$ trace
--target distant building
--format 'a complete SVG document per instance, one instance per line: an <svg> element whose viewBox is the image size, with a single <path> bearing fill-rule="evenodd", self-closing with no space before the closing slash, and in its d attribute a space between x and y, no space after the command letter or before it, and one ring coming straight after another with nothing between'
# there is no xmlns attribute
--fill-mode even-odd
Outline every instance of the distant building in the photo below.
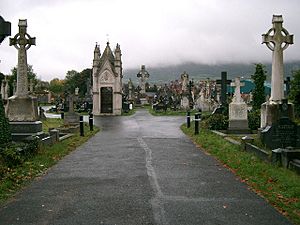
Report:
<svg viewBox="0 0 300 225"><path fill-rule="evenodd" d="M113 54L108 41L106 47L101 57L99 45L96 44L94 52L93 69L93 115L121 115L122 107L122 66L120 45L117 44Z"/></svg>

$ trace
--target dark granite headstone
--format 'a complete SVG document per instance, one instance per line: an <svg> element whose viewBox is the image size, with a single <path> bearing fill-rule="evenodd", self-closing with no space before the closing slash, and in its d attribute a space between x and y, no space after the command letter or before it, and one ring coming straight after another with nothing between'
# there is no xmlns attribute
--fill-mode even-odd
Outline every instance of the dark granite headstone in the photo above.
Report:
<svg viewBox="0 0 300 225"><path fill-rule="evenodd" d="M268 148L273 149L291 147L297 148L300 147L300 126L299 126L288 117L288 112L287 101L284 100L282 104L280 104L280 111L281 117L277 122L272 124L272 126L267 126L261 133L261 139L262 141Z"/></svg>

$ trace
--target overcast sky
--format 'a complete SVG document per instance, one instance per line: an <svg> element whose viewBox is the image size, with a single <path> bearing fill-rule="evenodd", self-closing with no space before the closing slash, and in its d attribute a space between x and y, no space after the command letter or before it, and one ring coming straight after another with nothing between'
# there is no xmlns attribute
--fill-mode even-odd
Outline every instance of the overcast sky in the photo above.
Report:
<svg viewBox="0 0 300 225"><path fill-rule="evenodd" d="M36 46L32 46L28 51L28 63L32 65L39 78L43 80L50 80L56 77L63 79L67 71L73 69L79 71L92 66L94 43L99 42L102 53L109 38L112 50L118 42L122 51L123 68L139 68L142 63L148 67L179 64L186 62L206 63L210 64L231 62L244 63L271 62L271 51L265 46L261 44L261 34L266 33L271 26L272 14L282 14L284 21L283 25L294 37L295 44L289 47L284 54L285 60L291 61L300 59L300 44L297 40L300 35L300 0L253 0L249 1L243 0L62 0L0 0L0 15L12 24L12 37L18 32L18 19L27 19L29 36L36 37ZM12 67L17 64L17 50L9 45L8 37L0 44L0 71L5 74L9 74Z"/></svg>

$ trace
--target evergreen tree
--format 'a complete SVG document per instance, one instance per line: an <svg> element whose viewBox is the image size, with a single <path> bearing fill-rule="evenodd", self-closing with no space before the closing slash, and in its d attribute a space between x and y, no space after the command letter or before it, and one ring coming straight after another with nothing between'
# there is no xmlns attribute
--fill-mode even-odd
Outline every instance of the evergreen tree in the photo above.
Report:
<svg viewBox="0 0 300 225"><path fill-rule="evenodd" d="M300 70L297 70L292 72L293 76L293 78L291 82L291 87L290 91L289 98L292 102L294 105L294 106L296 117L300 117Z"/></svg>
<svg viewBox="0 0 300 225"><path fill-rule="evenodd" d="M262 107L261 106L265 101L264 83L266 79L266 75L265 66L261 64L255 64L256 67L254 75L251 76L252 80L253 79L255 86L255 87L252 94L253 94L253 99L252 104L253 110L258 110Z"/></svg>
<svg viewBox="0 0 300 225"><path fill-rule="evenodd" d="M2 100L2 96L0 99L0 146L1 146L5 145L11 141L11 134L9 124L9 122L5 115L5 113L4 106Z"/></svg>

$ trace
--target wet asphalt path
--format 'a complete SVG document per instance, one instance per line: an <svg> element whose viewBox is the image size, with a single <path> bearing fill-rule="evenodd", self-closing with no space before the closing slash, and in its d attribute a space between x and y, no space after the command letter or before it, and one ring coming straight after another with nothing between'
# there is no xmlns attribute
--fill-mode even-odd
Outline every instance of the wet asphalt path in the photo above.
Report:
<svg viewBox="0 0 300 225"><path fill-rule="evenodd" d="M95 118L95 123L103 129L87 142L62 160L43 177L36 180L15 197L11 202L0 208L0 224L58 224L70 225L74 224L133 225L145 225L149 224L164 225L256 225L284 225L290 223L262 199L249 190L245 184L239 182L234 175L212 158L201 151L180 131L179 127L184 121L184 117L154 117L142 110L130 117L113 117Z"/></svg>

